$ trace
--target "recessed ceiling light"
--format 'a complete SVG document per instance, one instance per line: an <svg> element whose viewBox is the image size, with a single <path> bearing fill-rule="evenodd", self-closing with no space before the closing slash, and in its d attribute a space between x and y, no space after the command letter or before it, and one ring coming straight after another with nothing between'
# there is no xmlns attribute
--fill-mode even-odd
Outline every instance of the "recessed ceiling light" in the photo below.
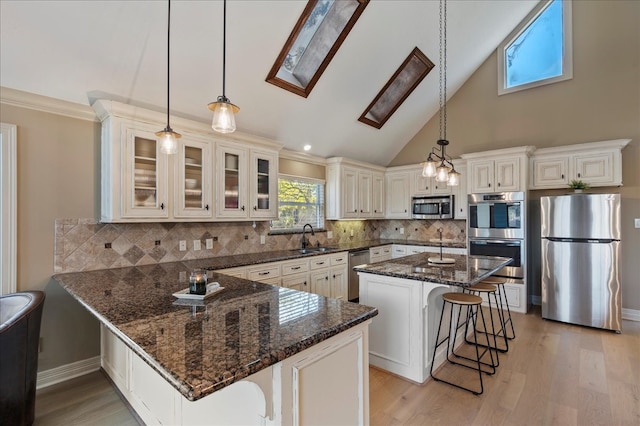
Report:
<svg viewBox="0 0 640 426"><path fill-rule="evenodd" d="M309 151L311 149L311 145L307 144L308 145L304 145L303 149L305 150L303 151Z"/></svg>

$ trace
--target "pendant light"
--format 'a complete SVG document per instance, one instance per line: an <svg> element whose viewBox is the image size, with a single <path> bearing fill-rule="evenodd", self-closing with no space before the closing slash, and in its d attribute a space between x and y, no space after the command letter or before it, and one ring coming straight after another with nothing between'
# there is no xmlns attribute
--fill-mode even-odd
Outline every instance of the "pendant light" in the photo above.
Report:
<svg viewBox="0 0 640 426"><path fill-rule="evenodd" d="M231 133L236 130L235 115L239 111L239 107L231 103L229 99L225 95L226 69L226 0L224 0L223 7L223 63L222 86L222 95L218 97L216 101L208 104L208 108L213 111L212 127L214 131L221 133Z"/></svg>
<svg viewBox="0 0 640 426"><path fill-rule="evenodd" d="M459 185L460 174L455 169L450 157L446 153L446 147L450 144L446 137L447 114L446 107L446 72L447 68L446 49L446 0L440 0L439 19L440 28L439 29L439 59L440 63L439 72L439 138L437 142L438 147L434 147L429 154L427 160L423 165L422 175L425 177L435 177L436 181L441 182L446 182L450 186L455 186Z"/></svg>
<svg viewBox="0 0 640 426"><path fill-rule="evenodd" d="M168 0L168 11L167 34L167 123L165 129L154 134L160 138L160 152L169 155L177 153L177 139L181 138L181 135L173 130L170 126L170 26L171 4L171 0Z"/></svg>

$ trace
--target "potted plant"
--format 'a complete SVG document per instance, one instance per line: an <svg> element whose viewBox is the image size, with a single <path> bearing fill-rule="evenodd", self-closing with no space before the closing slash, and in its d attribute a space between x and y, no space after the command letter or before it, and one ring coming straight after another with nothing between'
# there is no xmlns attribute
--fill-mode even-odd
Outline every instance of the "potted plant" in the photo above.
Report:
<svg viewBox="0 0 640 426"><path fill-rule="evenodd" d="M569 189L570 188L574 190L574 192L579 193L583 191L584 190L589 189L590 185L580 180L572 180L569 185Z"/></svg>

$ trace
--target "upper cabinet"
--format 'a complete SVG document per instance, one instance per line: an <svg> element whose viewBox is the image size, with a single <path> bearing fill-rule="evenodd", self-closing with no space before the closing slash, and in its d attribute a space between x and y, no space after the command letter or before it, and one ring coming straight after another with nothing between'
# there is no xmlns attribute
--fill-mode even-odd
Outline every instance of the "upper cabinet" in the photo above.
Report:
<svg viewBox="0 0 640 426"><path fill-rule="evenodd" d="M277 193L278 145L256 138L234 134L234 139L214 135L206 124L176 118L172 120L173 127L183 136L178 141L178 152L172 156L160 153L156 132L164 127L164 115L112 101L98 100L92 105L102 123L101 163L101 222L211 221L215 220L272 219L277 217Z"/></svg>
<svg viewBox="0 0 640 426"><path fill-rule="evenodd" d="M530 170L531 176L529 189L543 189L566 188L572 180L581 180L591 186L622 186L622 169L621 150L629 143L630 139L615 140L589 143L538 149L532 157Z"/></svg>
<svg viewBox="0 0 640 426"><path fill-rule="evenodd" d="M385 210L384 183L384 168L341 158L331 158L327 160L326 173L326 215L328 220L351 219L360 219L383 218Z"/></svg>
<svg viewBox="0 0 640 426"><path fill-rule="evenodd" d="M424 177L422 174L422 166L412 171L412 196L448 195L452 194L452 187L448 186L446 182L439 182L434 179L436 178Z"/></svg>
<svg viewBox="0 0 640 426"><path fill-rule="evenodd" d="M386 212L385 217L389 219L407 219L411 218L411 206L410 183L412 172L403 169L397 170L389 168L386 173Z"/></svg>
<svg viewBox="0 0 640 426"><path fill-rule="evenodd" d="M483 193L513 191L523 191L527 189L527 184L529 156L535 148L528 146L523 147L495 150L477 153L461 155L463 159L467 160L467 191L470 193Z"/></svg>
<svg viewBox="0 0 640 426"><path fill-rule="evenodd" d="M458 186L452 188L454 199L454 219L467 219L468 200L467 195L467 166L463 160L455 160L453 161L456 171L462 175Z"/></svg>

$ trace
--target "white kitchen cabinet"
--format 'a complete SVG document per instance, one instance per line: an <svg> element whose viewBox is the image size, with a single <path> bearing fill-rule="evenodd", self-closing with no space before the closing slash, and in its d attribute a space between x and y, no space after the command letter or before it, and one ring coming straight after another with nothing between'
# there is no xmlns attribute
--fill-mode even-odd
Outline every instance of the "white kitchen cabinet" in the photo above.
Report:
<svg viewBox="0 0 640 426"><path fill-rule="evenodd" d="M348 297L348 252L341 252L328 255L315 256L310 259L311 275L311 291L322 296L345 300L346 301Z"/></svg>
<svg viewBox="0 0 640 426"><path fill-rule="evenodd" d="M593 187L602 186L622 186L622 164L621 151L629 143L630 139L615 140L537 149L531 160L531 181L530 189L543 189L566 188L572 180L581 180Z"/></svg>
<svg viewBox="0 0 640 426"><path fill-rule="evenodd" d="M250 280L279 286L281 283L280 275L281 277L281 266L280 262L273 262L269 263L260 264L255 266L247 267L247 278Z"/></svg>
<svg viewBox="0 0 640 426"><path fill-rule="evenodd" d="M454 162L456 171L460 173L459 185L453 188L454 200L454 219L461 219L459 220L467 219L468 213L467 183L468 179L467 172L467 165L458 162Z"/></svg>
<svg viewBox="0 0 640 426"><path fill-rule="evenodd" d="M351 219L367 219L384 217L385 205L383 178L385 168L342 158L330 158L327 160L326 175L326 218L330 220Z"/></svg>
<svg viewBox="0 0 640 426"><path fill-rule="evenodd" d="M409 219L411 216L411 209L410 180L411 173L407 171L386 172L386 211L385 218L390 219Z"/></svg>
<svg viewBox="0 0 640 426"><path fill-rule="evenodd" d="M277 218L277 152L261 149L254 149L245 145L228 142L218 142L216 146L217 170L217 204L216 217L223 219L259 219L264 220Z"/></svg>
<svg viewBox="0 0 640 426"><path fill-rule="evenodd" d="M374 218L385 218L385 177L383 173L374 172L372 175L372 205L373 209L372 216Z"/></svg>
<svg viewBox="0 0 640 426"><path fill-rule="evenodd" d="M472 193L481 193L523 191L527 188L529 157L535 148L531 146L519 147L488 151L477 153L463 154L462 158L467 161L467 192Z"/></svg>
<svg viewBox="0 0 640 426"><path fill-rule="evenodd" d="M373 247L369 249L370 255L370 263L382 262L388 260L392 258L392 245L387 245L385 246Z"/></svg>
<svg viewBox="0 0 640 426"><path fill-rule="evenodd" d="M403 245L393 244L392 249L392 257L393 259L401 257L407 256L407 251L406 246Z"/></svg>
<svg viewBox="0 0 640 426"><path fill-rule="evenodd" d="M212 167L212 144L207 141L191 141L182 137L178 142L178 151L174 159L174 174L177 178L175 182L173 201L174 210L173 214L175 218L189 218L212 219L214 207L212 201L213 188Z"/></svg>
<svg viewBox="0 0 640 426"><path fill-rule="evenodd" d="M311 284L309 270L309 258L303 258L280 262L281 272L282 276L281 280L281 284L283 287L290 288L301 291L311 292Z"/></svg>
<svg viewBox="0 0 640 426"><path fill-rule="evenodd" d="M243 266L239 267L217 270L214 271L218 273L244 279L247 279L247 267Z"/></svg>
<svg viewBox="0 0 640 426"><path fill-rule="evenodd" d="M448 195L452 194L451 187L446 184L446 182L437 182L434 177L426 177L422 176L422 168L413 171L412 176L412 196L427 196Z"/></svg>

